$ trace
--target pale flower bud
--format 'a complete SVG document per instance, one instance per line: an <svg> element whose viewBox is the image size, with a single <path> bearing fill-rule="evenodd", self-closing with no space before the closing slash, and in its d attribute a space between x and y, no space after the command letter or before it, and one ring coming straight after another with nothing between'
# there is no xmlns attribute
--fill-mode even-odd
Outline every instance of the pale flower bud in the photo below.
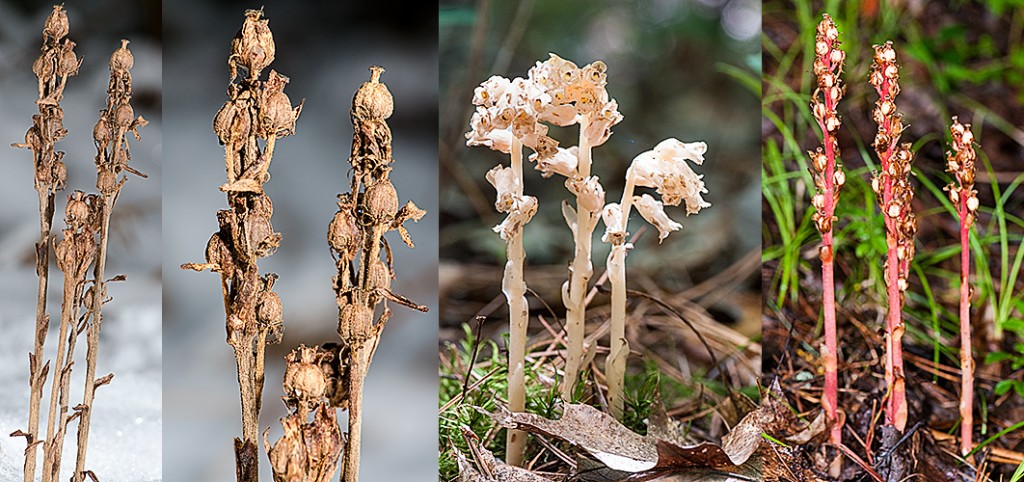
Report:
<svg viewBox="0 0 1024 482"><path fill-rule="evenodd" d="M509 214L503 222L493 228L493 231L499 233L501 238L507 241L517 234L525 224L529 222L536 213L538 205L536 198L531 196L520 196L513 201Z"/></svg>
<svg viewBox="0 0 1024 482"><path fill-rule="evenodd" d="M530 156L530 160L536 162L535 169L542 172L542 177L550 177L554 174L558 174L568 178L574 175L576 171L578 163L578 146L573 146L567 149L558 147L556 154L546 159L540 159L536 153Z"/></svg>
<svg viewBox="0 0 1024 482"><path fill-rule="evenodd" d="M976 195L972 193L970 197L967 199L966 203L967 211L974 212L978 209L980 204L978 199Z"/></svg>
<svg viewBox="0 0 1024 482"><path fill-rule="evenodd" d="M643 218L658 229L659 233L659 243L673 231L679 230L682 225L670 219L665 212L663 203L654 199L651 195L646 194L632 199L634 203Z"/></svg>
<svg viewBox="0 0 1024 482"><path fill-rule="evenodd" d="M500 212L506 213L512 210L517 198L517 182L514 172L511 167L505 167L498 165L491 169L486 175L487 181L496 189L497 193L495 208Z"/></svg>
<svg viewBox="0 0 1024 482"><path fill-rule="evenodd" d="M624 241L626 235L625 228L625 224L621 207L618 203L609 203L602 211L602 220L606 228L601 241L613 244L619 244Z"/></svg>
<svg viewBox="0 0 1024 482"><path fill-rule="evenodd" d="M576 196L580 207L591 212L600 212L604 206L605 194L604 190L596 176L590 176L586 178L573 178L567 179L565 184L567 189Z"/></svg>

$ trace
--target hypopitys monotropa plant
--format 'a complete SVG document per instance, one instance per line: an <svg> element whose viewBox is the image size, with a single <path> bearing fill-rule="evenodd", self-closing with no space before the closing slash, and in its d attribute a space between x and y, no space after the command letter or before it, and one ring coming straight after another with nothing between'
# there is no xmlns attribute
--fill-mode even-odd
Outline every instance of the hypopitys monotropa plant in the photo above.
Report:
<svg viewBox="0 0 1024 482"><path fill-rule="evenodd" d="M30 391L28 424L25 430L15 431L11 436L25 436L27 446L25 451L24 482L33 482L37 463L37 448L46 441L40 439L39 426L41 415L41 401L46 379L50 369L49 363L44 363L44 348L49 326L49 318L46 312L49 266L49 253L56 192L65 189L68 171L62 160L65 152L56 150L55 144L66 136L67 132L63 125L64 112L60 105L68 77L76 75L80 64L74 52L75 43L68 38L69 26L67 14L62 5L55 6L44 23L42 52L31 67L38 80L38 97L36 103L40 113L33 115L32 123L25 135L24 143L14 143L11 147L31 149L34 169L34 187L38 194L40 222L40 236L35 245L36 272L38 281L34 344L29 356L29 381ZM63 343L62 337L57 343Z"/></svg>
<svg viewBox="0 0 1024 482"><path fill-rule="evenodd" d="M603 145L611 135L611 127L623 120L616 101L609 98L606 88L607 81L606 66L601 60L581 67L552 53L547 61L537 63L529 72L529 79L539 92L533 102L545 112L543 120L562 126L579 124L578 145L567 149L558 147L554 153L539 151L530 158L546 177L556 173L566 177L565 186L576 198L576 208L563 202L562 211L566 222L573 232L574 256L569 268L568 279L562 288L563 303L566 308L566 361L560 393L564 400L570 400L581 370L586 349L584 345L588 284L593 272L591 256L593 234L605 202L605 192L597 177L591 174L593 147Z"/></svg>
<svg viewBox="0 0 1024 482"><path fill-rule="evenodd" d="M552 139L546 136L547 127L539 122L544 116L544 102L538 102L539 91L527 80L520 78L512 80L494 75L475 89L473 103L477 106L471 120L471 130L466 135L468 146L485 146L511 155L510 166L497 165L485 175L497 193L495 205L496 210L507 215L504 221L493 228L506 243L507 260L504 267L502 287L509 309L509 360L507 377L509 410L525 411L525 355L529 314L524 273L525 253L523 242L523 229L537 211L537 198L524 194L523 171L523 145L550 156L556 145ZM513 465L520 465L525 447L525 433L517 430L507 432L506 449L506 462Z"/></svg>
<svg viewBox="0 0 1024 482"><path fill-rule="evenodd" d="M232 42L228 63L231 75L228 91L229 99L214 117L213 129L224 147L228 182L219 188L227 194L228 209L217 211L219 230L212 235L206 247L206 263L183 264L182 269L209 270L220 274L226 321L227 341L234 351L241 397L242 438L235 438L236 473L237 481L258 481L258 424L264 380L265 345L279 342L283 328L283 318L280 298L273 292L274 274L260 275L257 260L273 253L280 244L282 234L274 232L271 222L273 203L261 188L269 178L268 171L272 158L273 139L294 133L295 122L301 110L301 104L293 109L287 96L283 91L288 79L272 70L267 81L261 80L261 72L269 66L275 55L274 40L262 10L248 10L242 27Z"/></svg>
<svg viewBox="0 0 1024 482"><path fill-rule="evenodd" d="M348 431L341 481L358 482L361 438L364 381L382 332L391 315L387 300L425 313L427 308L391 291L391 281L396 278L391 249L384 235L396 230L405 244L414 248L412 240L404 225L407 220L418 221L426 214L411 201L400 207L398 194L390 179L393 164L391 131L386 121L393 113L393 98L386 86L378 80L385 69L375 66L370 68L372 78L360 87L354 96L350 113L353 126L353 140L349 162L352 166L349 192L339 195L338 210L328 227L328 243L335 258L337 273L333 280L339 312L337 328L341 342L335 365L335 387L331 388L331 405L348 409ZM375 322L375 309L382 304L382 310Z"/></svg>
<svg viewBox="0 0 1024 482"><path fill-rule="evenodd" d="M608 389L608 403L611 414L618 419L622 418L624 407L624 381L629 348L625 335L626 303L626 278L625 261L632 244L627 242L627 228L629 215L634 205L644 219L658 229L660 242L683 226L667 217L665 205L676 206L685 201L687 216L698 213L703 208L711 206L700 196L707 192L701 175L697 175L686 161L702 165L707 146L704 142L684 143L676 139L666 139L650 150L635 157L626 173L625 185L620 203L610 203L603 208L602 217L606 230L602 240L613 245L607 260L607 272L611 287L610 338L610 351L606 361L605 373ZM662 199L658 200L649 194L635 195L636 187L655 188Z"/></svg>
<svg viewBox="0 0 1024 482"><path fill-rule="evenodd" d="M885 333L886 345L885 378L888 394L886 405L886 423L903 432L907 422L907 410L902 349L902 338L905 331L902 313L907 288L910 263L914 256L914 240L917 224L911 205L914 191L909 179L913 156L910 143L900 143L903 128L902 116L897 110L895 99L899 92L899 70L896 64L896 54L891 42L874 46L874 58L869 79L879 96L871 115L878 127L873 146L880 160L881 172L875 174L872 184L885 219L887 250L884 279L887 287L888 309Z"/></svg>
<svg viewBox="0 0 1024 482"><path fill-rule="evenodd" d="M954 178L945 189L958 214L961 253L960 298L959 312L961 345L960 350L961 380L961 390L959 408L961 416L961 454L966 456L973 448L973 404L974 362L972 352L970 313L970 301L971 291L969 279L970 265L969 239L971 226L974 222L979 205L977 192L974 188L976 154L973 147L973 136L970 124L961 124L954 115L950 129L952 141L951 150L947 152L947 170Z"/></svg>
<svg viewBox="0 0 1024 482"><path fill-rule="evenodd" d="M837 112L837 106L845 91L841 78L846 53L839 49L838 32L833 20L828 14L824 14L816 33L814 70L817 86L812 97L811 109L823 136L823 146L809 153L814 181L817 191L812 198L812 204L816 211L812 217L823 241L818 253L822 266L822 308L824 320L825 344L821 352L825 370L825 382L822 404L830 426L830 442L837 446L841 444L842 424L838 408L838 354L834 278L834 262L833 225L836 220L835 208L839 198L839 192L845 181L845 174L838 160L840 155L837 136L841 123L841 118Z"/></svg>

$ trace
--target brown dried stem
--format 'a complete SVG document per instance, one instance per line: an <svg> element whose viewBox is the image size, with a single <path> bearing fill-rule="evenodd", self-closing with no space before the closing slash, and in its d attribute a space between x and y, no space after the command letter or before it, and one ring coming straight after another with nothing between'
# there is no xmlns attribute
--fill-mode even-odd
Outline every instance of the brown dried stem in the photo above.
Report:
<svg viewBox="0 0 1024 482"><path fill-rule="evenodd" d="M229 99L214 118L213 129L224 146L228 183L219 188L226 193L229 209L217 211L219 229L209 240L206 251L206 263L183 264L182 269L209 270L220 273L225 309L227 342L234 349L240 390L242 421L242 438L235 438L236 480L254 482L258 480L258 424L264 378L265 345L280 342L283 323L280 299L272 290L276 274L259 275L257 259L271 255L280 244L282 234L274 232L270 220L274 206L261 187L269 178L268 172L276 139L293 133L302 104L293 109L284 89L289 79L272 70L265 82L259 74L273 61L275 53L274 40L262 10L248 10L242 27L232 42L232 52L228 60L230 70ZM239 77L239 66L247 75Z"/></svg>
<svg viewBox="0 0 1024 482"><path fill-rule="evenodd" d="M38 114L33 116L33 124L26 133L24 143L14 143L12 147L32 149L33 154L34 186L38 194L40 217L40 237L35 246L36 269L38 280L37 293L36 324L33 350L29 355L29 382L30 388L29 419L26 431L17 430L10 435L26 437L27 447L25 453L24 482L34 481L37 456L36 447L44 442L39 439L39 427L42 393L49 369L49 363L43 364L43 353L49 322L46 311L49 267L49 249L56 192L64 189L66 182L66 168L62 160L64 152L55 150L55 143L67 135L62 123L64 114L60 104L67 78L77 74L80 63L74 53L75 43L67 38L69 27L66 11L59 5L54 7L44 24L42 53L33 64L33 70L38 80Z"/></svg>
<svg viewBox="0 0 1024 482"><path fill-rule="evenodd" d="M107 94L107 104L93 130L97 151L95 160L97 168L97 187L100 193L96 207L98 222L99 241L94 272L94 282L91 291L89 322L86 327L87 339L87 363L83 399L80 409L81 417L79 424L76 468L73 478L74 482L83 482L87 474L85 466L95 389L110 381L112 374L96 379L96 370L100 332L103 319L102 308L107 301L105 273L111 214L119 194L127 179L125 172L147 177L128 165L131 159L127 136L130 132L137 140L141 140L137 129L148 125L148 121L141 116L136 117L131 103L132 95L132 80L130 70L134 64L134 57L127 47L129 40L121 40L121 46L112 53L109 62L110 79Z"/></svg>
<svg viewBox="0 0 1024 482"><path fill-rule="evenodd" d="M914 192L909 180L913 156L910 143L899 143L903 129L902 116L897 110L895 99L899 92L899 69L895 62L896 54L890 41L883 45L876 45L873 63L869 79L879 96L873 111L873 119L879 127L873 145L880 159L882 172L875 175L871 185L879 198L879 203L885 218L886 234L888 249L885 270L888 300L888 311L886 329L886 351L885 378L888 394L886 405L886 422L901 432L906 428L907 411L902 350L902 338L905 331L902 313L910 263L914 256L914 240L917 224L911 205Z"/></svg>
<svg viewBox="0 0 1024 482"><path fill-rule="evenodd" d="M342 342L339 351L339 380L331 398L331 406L348 409L349 427L341 480L345 482L358 481L360 452L362 399L363 383L381 334L390 316L387 300L421 311L426 308L390 291L391 282L395 277L390 247L383 236L389 231L397 229L403 241L411 248L414 243L402 224L409 220L417 221L426 214L411 201L400 209L398 193L389 178L393 162L391 132L386 120L393 112L393 99L385 84L379 82L383 67L370 67L371 80L363 84L355 94L350 114L353 125L353 138L351 154L352 175L350 192L339 195L338 210L329 226L328 241L336 261L337 274L334 278L334 288L339 309L338 332ZM380 316L374 324L375 307L383 302L384 306Z"/></svg>

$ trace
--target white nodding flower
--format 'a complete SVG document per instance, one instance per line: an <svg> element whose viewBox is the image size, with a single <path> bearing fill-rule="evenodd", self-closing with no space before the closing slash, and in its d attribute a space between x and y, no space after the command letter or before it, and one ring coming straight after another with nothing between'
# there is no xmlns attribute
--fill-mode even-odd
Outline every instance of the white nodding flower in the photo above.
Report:
<svg viewBox="0 0 1024 482"><path fill-rule="evenodd" d="M664 204L648 194L644 194L641 196L635 196L632 201L643 218L659 230L659 243L672 232L680 229L682 225L670 219L664 211Z"/></svg>
<svg viewBox="0 0 1024 482"><path fill-rule="evenodd" d="M610 203L601 211L602 219L605 226L605 231L601 241L615 245L621 244L625 239L626 235L625 228L621 206L617 203Z"/></svg>
<svg viewBox="0 0 1024 482"><path fill-rule="evenodd" d="M506 129L486 130L474 130L467 133L467 146L484 146L497 151L502 152L507 154L511 152L512 132Z"/></svg>
<svg viewBox="0 0 1024 482"><path fill-rule="evenodd" d="M703 155L706 150L706 144L702 142L690 143L682 143L674 139L669 139L661 143L653 150L642 153L635 158L631 166L636 185L655 188L665 204L675 206L685 201L687 214L696 214L703 208L711 206L700 195L708 192L702 180L703 176L695 173L686 161L688 160L699 164L703 162Z"/></svg>
<svg viewBox="0 0 1024 482"><path fill-rule="evenodd" d="M596 176L589 176L585 178L576 177L568 178L565 183L567 189L577 197L578 204L582 208L592 212L598 212L602 210L605 200L605 192Z"/></svg>
<svg viewBox="0 0 1024 482"><path fill-rule="evenodd" d="M590 116L590 120L583 134L588 140L591 146L599 146L606 142L612 133L611 127L622 121L623 117L618 110L617 102L613 99L606 102Z"/></svg>
<svg viewBox="0 0 1024 482"><path fill-rule="evenodd" d="M703 142L684 143L674 138L669 138L656 145L654 149L655 153L674 159L684 159L689 160L698 165L702 165L704 161L704 155L707 150L707 144Z"/></svg>
<svg viewBox="0 0 1024 482"><path fill-rule="evenodd" d="M479 106L492 106L499 101L511 84L510 80L501 76L495 75L484 82L474 90L473 104Z"/></svg>
<svg viewBox="0 0 1024 482"><path fill-rule="evenodd" d="M567 149L559 147L554 155L546 159L540 159L538 155L534 154L530 156L530 161L536 162L535 170L541 171L543 177L548 178L554 174L558 174L567 178L573 176L578 166L578 146L573 146Z"/></svg>
<svg viewBox="0 0 1024 482"><path fill-rule="evenodd" d="M487 181L494 187L497 192L495 207L499 212L506 213L510 212L514 207L517 200L519 190L514 170L510 167L499 165L491 169L486 175Z"/></svg>
<svg viewBox="0 0 1024 482"><path fill-rule="evenodd" d="M528 223L536 213L538 205L536 197L523 195L515 198L512 206L503 222L493 228L493 231L500 234L501 239L507 241L518 234L524 225Z"/></svg>

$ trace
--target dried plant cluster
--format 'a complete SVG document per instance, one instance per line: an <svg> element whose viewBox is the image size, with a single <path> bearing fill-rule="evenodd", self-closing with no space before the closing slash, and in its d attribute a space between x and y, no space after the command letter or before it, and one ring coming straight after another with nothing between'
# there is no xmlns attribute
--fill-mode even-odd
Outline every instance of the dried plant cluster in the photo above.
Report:
<svg viewBox="0 0 1024 482"><path fill-rule="evenodd" d="M236 476L239 481L258 481L258 424L264 378L265 345L280 342L283 330L282 302L273 289L277 274L259 274L258 260L272 254L281 243L281 234L274 231L271 221L273 203L261 188L268 178L276 139L293 133L302 105L294 108L284 90L289 79L272 70L265 81L260 76L276 57L274 40L262 10L248 10L243 25L233 40L228 64L230 69L228 100L214 117L213 129L225 150L225 162L228 182L219 188L227 194L228 208L217 211L219 230L212 235L206 247L206 263L184 264L183 269L210 270L220 274L226 321L227 342L234 350L241 398L242 438L235 438Z"/></svg>
<svg viewBox="0 0 1024 482"><path fill-rule="evenodd" d="M887 250L885 269L885 280L889 302L886 329L886 352L885 373L886 385L891 388L886 405L886 422L902 432L907 424L907 411L902 346L902 340L905 330L902 314L911 260L914 256L914 240L917 224L911 203L915 191L909 180L913 155L910 143L900 143L903 128L902 115L897 110L895 99L900 92L898 67L896 63L896 54L891 42L876 46L869 80L879 96L871 116L879 127L873 145L880 161L881 170L872 181L872 188L876 193L885 219Z"/></svg>
<svg viewBox="0 0 1024 482"><path fill-rule="evenodd" d="M575 250L561 295L566 309L566 361L560 387L561 398L571 401L587 351L584 343L587 295L593 270L591 256L593 232L602 217L608 229L603 239L614 246L607 265L613 288L611 354L606 360L610 407L614 415L622 416L625 364L629 351L625 336L625 254L633 246L626 242L628 216L634 204L643 217L659 229L659 240L681 227L666 216L663 205L678 205L685 200L689 215L709 205L700 196L707 192L701 179L685 162L701 163L707 146L703 143L685 144L673 138L636 157L628 171L622 203L605 205L605 189L591 172L593 148L604 144L623 117L618 111L618 104L607 92L606 65L600 60L581 67L552 53L548 60L536 63L526 79L492 76L475 90L473 103L476 107L466 137L468 146L484 146L511 155L511 166L499 165L488 172L487 179L497 190L496 210L509 216L494 229L507 243L507 260L502 288L509 305L510 324L508 392L509 411L525 411L524 360L529 314L525 296L523 229L538 209L536 198L524 194L522 147L530 147L534 152L529 158L545 178L558 174L566 178L564 185L576 199L575 208L565 201L560 209L573 235ZM561 148L548 134L550 125L561 127L579 125L579 145ZM526 434L509 429L506 448L508 463L521 464ZM661 202L648 194L633 196L637 186L656 188L662 198Z"/></svg>
<svg viewBox="0 0 1024 482"><path fill-rule="evenodd" d="M131 104L132 88L131 69L135 61L124 39L109 59L110 77L106 104L94 129L98 195L76 190L69 196L65 209L65 226L62 239L54 244L55 262L64 275L63 294L54 377L52 381L46 438L39 440L40 401L50 364L40 365L49 322L46 307L47 266L55 193L66 185L66 168L62 161L63 152L55 150L54 143L68 133L62 124L63 112L59 104L68 77L77 73L81 64L74 52L74 43L66 37L69 30L68 17L62 6L55 6L45 24L43 32L43 52L32 67L39 80L39 114L35 115L24 144L13 145L33 150L36 189L40 194L41 240L36 246L37 270L39 277L35 346L30 356L30 406L28 431L15 431L11 436L24 436L29 444L25 452L24 481L34 481L38 445L43 447L42 481L47 482L59 478L65 436L72 421L78 420L76 466L71 480L76 482L98 477L85 467L95 389L112 381L113 373L97 378L96 374L103 305L110 301L106 289L107 282L123 280L120 275L107 281L105 271L111 212L126 181L125 171L146 177L128 165L131 158L127 137L129 132L139 141L138 128L149 124L142 116L135 117ZM82 402L70 407L70 385L74 354L78 338L84 332L86 336L86 372ZM93 270L93 279L87 279L90 266Z"/></svg>
<svg viewBox="0 0 1024 482"><path fill-rule="evenodd" d="M969 279L970 263L969 236L979 205L979 201L974 186L976 154L973 147L973 135L970 124L961 124L955 115L949 128L952 140L951 150L947 152L947 170L954 178L946 188L950 199L957 211L960 223L961 266L959 311L961 342L960 352L961 376L961 392L959 408L961 416L961 454L966 456L973 448L973 422L974 362L972 352L970 313L970 303L971 291Z"/></svg>
<svg viewBox="0 0 1024 482"><path fill-rule="evenodd" d="M352 169L349 191L339 195L338 211L329 224L327 240L338 270L332 282L339 308L337 328L340 340L315 347L300 346L288 355L283 387L285 392L284 402L291 413L281 420L285 434L272 446L265 441L276 481L328 481L334 477L340 456L345 453L341 481L358 481L359 467L363 383L382 332L391 315L387 300L420 311L428 310L391 290L391 281L396 279L391 249L384 234L397 230L404 244L415 247L403 223L420 219L426 214L411 201L400 207L398 193L390 179L392 168L392 134L386 120L393 113L393 97L379 78L385 69L375 66L370 68L372 78L356 91L350 113L354 131L350 162ZM335 412L338 408L348 410L348 435L342 438ZM374 316L378 305L383 306L379 316Z"/></svg>
<svg viewBox="0 0 1024 482"><path fill-rule="evenodd" d="M837 446L841 444L842 424L838 407L838 355L834 279L834 257L833 224L836 220L835 207L838 202L840 190L845 182L845 174L839 161L840 153L837 136L841 123L841 118L837 111L838 104L846 91L841 79L846 53L839 49L838 31L831 17L827 13L817 27L815 47L814 71L817 82L817 88L812 97L811 108L823 136L823 146L810 153L813 177L817 192L811 199L816 211L812 217L823 240L818 254L822 264L824 329L825 333L825 345L821 351L825 369L825 386L822 402L826 415L830 423L830 442Z"/></svg>

